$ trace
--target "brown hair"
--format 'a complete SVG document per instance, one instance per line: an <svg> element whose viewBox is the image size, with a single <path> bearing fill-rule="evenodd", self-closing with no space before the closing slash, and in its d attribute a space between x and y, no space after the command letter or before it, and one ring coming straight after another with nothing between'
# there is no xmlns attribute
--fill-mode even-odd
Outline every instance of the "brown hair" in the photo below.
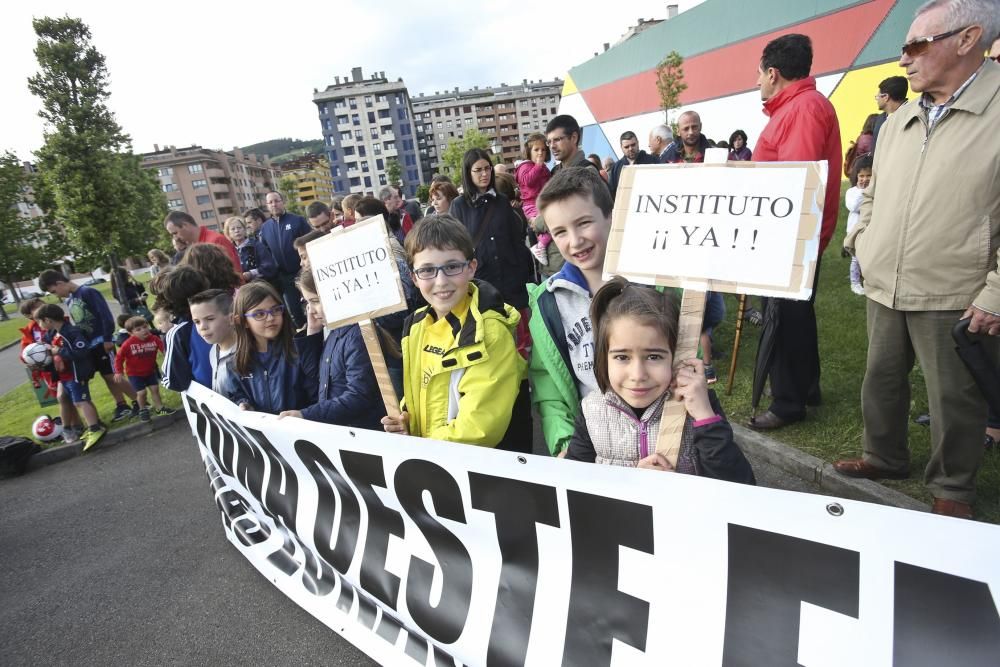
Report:
<svg viewBox="0 0 1000 667"><path fill-rule="evenodd" d="M37 320L46 319L59 322L63 322L65 318L65 312L60 305L45 303L33 313L33 319Z"/></svg>
<svg viewBox="0 0 1000 667"><path fill-rule="evenodd" d="M151 256L155 258L157 265L164 265L169 264L170 259L163 251L156 248L152 248L147 253L147 260Z"/></svg>
<svg viewBox="0 0 1000 667"><path fill-rule="evenodd" d="M356 217L356 204L363 198L357 194L349 194L341 202L341 206L345 215L346 215L348 210Z"/></svg>
<svg viewBox="0 0 1000 667"><path fill-rule="evenodd" d="M187 300L192 296L209 288L208 279L200 272L191 266L184 264L172 267L168 270L161 271L150 283L150 289L157 297L153 307L154 310L164 309L168 310L177 317L187 318L190 313Z"/></svg>
<svg viewBox="0 0 1000 667"><path fill-rule="evenodd" d="M511 203L519 198L518 188L514 177L509 174L503 173L496 174L494 187L497 193L506 196Z"/></svg>
<svg viewBox="0 0 1000 667"><path fill-rule="evenodd" d="M309 271L301 271L296 279L296 284L300 290L304 289L314 294L318 294L318 293L312 273Z"/></svg>
<svg viewBox="0 0 1000 667"><path fill-rule="evenodd" d="M524 144L524 159L528 161L532 161L532 157L531 153L533 144L539 142L541 143L545 151L545 162L548 162L551 158L551 153L546 141L545 135L536 132L529 135Z"/></svg>
<svg viewBox="0 0 1000 667"><path fill-rule="evenodd" d="M439 181L435 181L430 186L428 194L429 198L433 198L435 194L439 192L450 202L458 197L459 193L456 187L451 182Z"/></svg>
<svg viewBox="0 0 1000 667"><path fill-rule="evenodd" d="M233 296L231 291L222 289L209 289L191 296L188 300L188 305L191 306L206 303L213 303L219 312L227 316L231 315L233 304Z"/></svg>
<svg viewBox="0 0 1000 667"><path fill-rule="evenodd" d="M213 243L195 243L188 248L179 264L191 266L205 276L211 288L234 290L242 284L242 276L236 273L231 259L222 248Z"/></svg>
<svg viewBox="0 0 1000 667"><path fill-rule="evenodd" d="M597 170L590 167L569 167L560 170L548 181L536 199L536 207L544 216L544 209L553 203L562 201L574 196L579 196L590 199L601 211L605 217L610 218L612 212L613 204L607 185L600 176Z"/></svg>
<svg viewBox="0 0 1000 667"><path fill-rule="evenodd" d="M45 303L42 299L35 297L22 302L19 308L20 314L29 319L32 317L32 313L38 308Z"/></svg>
<svg viewBox="0 0 1000 667"><path fill-rule="evenodd" d="M188 225L199 226L192 216L183 211L170 211L166 216L164 220L164 225L168 224L172 224L177 227L187 224Z"/></svg>
<svg viewBox="0 0 1000 667"><path fill-rule="evenodd" d="M408 262L412 267L415 255L424 250L430 248L445 250L457 250L463 253L467 260L471 260L474 255L473 241L463 224L449 214L441 214L424 217L411 231L406 237L404 243Z"/></svg>
<svg viewBox="0 0 1000 667"><path fill-rule="evenodd" d="M279 305L283 304L282 298L270 284L263 280L255 280L240 288L233 303L233 319L236 336L236 351L234 357L235 368L241 376L247 376L252 372L256 359L256 343L244 315L269 297ZM293 344L293 330L290 316L285 312L282 317L282 328L276 343L277 351L291 362L296 356Z"/></svg>
<svg viewBox="0 0 1000 667"><path fill-rule="evenodd" d="M246 227L246 221L242 217L236 216L231 216L225 220L223 228L223 232L225 236L231 240L231 226L236 223L238 223Z"/></svg>
<svg viewBox="0 0 1000 667"><path fill-rule="evenodd" d="M128 318L124 324L125 330L131 333L134 329L143 326L149 326L149 322L142 316L133 316Z"/></svg>
<svg viewBox="0 0 1000 667"><path fill-rule="evenodd" d="M655 289L641 285L632 284L617 275L597 291L591 302L590 317L594 327L595 353L595 377L601 391L606 392L610 387L608 360L611 324L618 318L629 317L636 319L642 324L659 329L667 339L671 355L676 350L679 309L673 294L662 293Z"/></svg>

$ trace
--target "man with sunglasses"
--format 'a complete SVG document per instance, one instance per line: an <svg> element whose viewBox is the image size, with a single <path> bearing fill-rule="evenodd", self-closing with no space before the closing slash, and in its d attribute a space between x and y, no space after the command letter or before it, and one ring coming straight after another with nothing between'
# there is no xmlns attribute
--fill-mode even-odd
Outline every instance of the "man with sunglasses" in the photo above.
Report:
<svg viewBox="0 0 1000 667"><path fill-rule="evenodd" d="M834 463L841 474L871 479L908 477L910 470L907 430L910 396L909 371L917 360L925 377L931 421L931 452L923 477L934 498L933 513L971 519L976 473L982 461L987 409L984 399L955 351L951 331L961 317L970 318L969 332L989 334L980 340L988 354L996 358L1000 328L1000 280L996 257L1000 239L1000 65L983 55L1000 31L1000 0L934 0L919 8L906 37L900 61L912 89L921 96L892 114L881 130L871 183L863 195L860 220L844 244L859 259L867 298L868 358L862 393L864 428L863 457Z"/></svg>
<svg viewBox="0 0 1000 667"><path fill-rule="evenodd" d="M806 406L820 403L820 365L814 302L819 272L819 261L834 232L838 215L842 161L841 140L836 112L827 98L817 90L815 78L810 75L813 54L810 37L799 34L789 34L776 38L765 46L758 67L758 84L764 104L764 113L771 118L757 140L752 159L756 162L805 161L826 160L829 168L812 298L804 301L770 298L764 300L765 311L777 317L765 316L766 326L774 329L774 353L769 372L772 401L766 412L749 421L748 426L756 430L773 430L806 418Z"/></svg>

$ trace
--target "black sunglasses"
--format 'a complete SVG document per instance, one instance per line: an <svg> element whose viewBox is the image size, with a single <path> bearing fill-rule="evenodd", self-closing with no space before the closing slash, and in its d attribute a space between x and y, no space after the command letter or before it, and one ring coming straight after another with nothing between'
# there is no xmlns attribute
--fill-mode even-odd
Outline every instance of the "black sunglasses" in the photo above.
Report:
<svg viewBox="0 0 1000 667"><path fill-rule="evenodd" d="M921 55L926 52L931 43L945 39L955 35L971 27L967 26L933 36L918 38L904 44L901 48L901 53L911 57L915 57Z"/></svg>

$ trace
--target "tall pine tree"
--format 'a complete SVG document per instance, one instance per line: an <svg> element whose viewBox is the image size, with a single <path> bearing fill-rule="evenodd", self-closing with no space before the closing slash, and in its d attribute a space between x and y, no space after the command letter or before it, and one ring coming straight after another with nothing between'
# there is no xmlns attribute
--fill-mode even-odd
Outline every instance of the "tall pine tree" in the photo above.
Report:
<svg viewBox="0 0 1000 667"><path fill-rule="evenodd" d="M129 136L125 134L108 107L108 74L104 57L91 43L91 31L81 20L68 17L55 18L43 17L32 21L38 40L34 51L40 70L28 80L28 89L42 101L39 114L46 122L44 146L37 152L39 170L52 209L48 213L65 228L72 254L89 269L102 262L104 257L143 255L151 248L167 242L161 221L166 213L166 203L155 176L141 167L141 158L133 154Z"/></svg>

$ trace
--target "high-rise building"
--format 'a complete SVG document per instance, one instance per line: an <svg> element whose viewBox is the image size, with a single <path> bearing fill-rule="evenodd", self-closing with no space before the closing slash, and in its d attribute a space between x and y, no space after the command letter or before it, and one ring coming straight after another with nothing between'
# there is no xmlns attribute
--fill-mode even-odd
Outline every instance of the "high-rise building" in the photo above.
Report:
<svg viewBox="0 0 1000 667"><path fill-rule="evenodd" d="M319 201L329 204L334 192L329 162L324 156L315 154L307 154L283 163L279 167L281 180L290 177L296 181L295 195L303 211L312 201Z"/></svg>
<svg viewBox="0 0 1000 667"><path fill-rule="evenodd" d="M381 71L365 80L361 67L353 67L350 77L335 77L335 82L322 91L314 90L313 101L317 106L335 191L339 193L373 193L388 183L387 169L392 159L399 163L404 195L413 197L423 177L417 146L417 137L413 121L413 110L407 89L401 77L391 83Z"/></svg>
<svg viewBox="0 0 1000 667"><path fill-rule="evenodd" d="M154 144L154 152L142 154L142 167L156 171L170 210L184 210L203 226L219 230L227 217L240 214L249 208L264 206L267 193L275 189L278 177L267 156L259 157L253 154L244 154L240 148L234 148L231 152L206 149L196 145L179 149L171 145L163 149Z"/></svg>
<svg viewBox="0 0 1000 667"><path fill-rule="evenodd" d="M441 156L451 140L462 138L467 130L476 128L492 140L492 151L501 156L504 162L512 163L521 156L524 141L531 133L542 132L550 119L556 115L563 83L559 78L552 81L535 81L523 80L521 84L481 88L477 86L467 90L454 89L448 92L436 92L432 95L421 94L413 99L413 108L418 127L418 143L423 170L428 176L442 170Z"/></svg>

